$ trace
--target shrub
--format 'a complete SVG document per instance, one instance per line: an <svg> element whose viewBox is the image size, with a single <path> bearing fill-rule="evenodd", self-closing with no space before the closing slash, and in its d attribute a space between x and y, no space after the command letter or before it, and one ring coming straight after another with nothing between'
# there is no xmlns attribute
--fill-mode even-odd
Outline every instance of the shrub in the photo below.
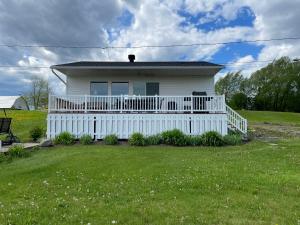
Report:
<svg viewBox="0 0 300 225"><path fill-rule="evenodd" d="M223 138L226 145L238 145L242 144L242 136L239 134L229 134L225 136L223 137L225 138Z"/></svg>
<svg viewBox="0 0 300 225"><path fill-rule="evenodd" d="M203 145L203 141L201 136L197 135L199 136L194 136L190 137L190 141L189 142L191 143L188 143L192 146L199 146Z"/></svg>
<svg viewBox="0 0 300 225"><path fill-rule="evenodd" d="M117 145L118 143L118 139L117 135L113 134L109 135L107 135L103 140L106 145Z"/></svg>
<svg viewBox="0 0 300 225"><path fill-rule="evenodd" d="M160 134L156 134L158 135L152 135L147 137L146 140L147 145L158 145L162 144L162 138Z"/></svg>
<svg viewBox="0 0 300 225"><path fill-rule="evenodd" d="M36 141L44 135L44 130L40 127L34 127L34 128L30 130L30 135L33 141Z"/></svg>
<svg viewBox="0 0 300 225"><path fill-rule="evenodd" d="M176 129L173 129L175 130L166 131L161 134L162 138L164 144L180 146L184 146L183 145L186 141L187 140L184 134L180 130Z"/></svg>
<svg viewBox="0 0 300 225"><path fill-rule="evenodd" d="M61 133L57 136L56 136L54 140L54 144L55 144L71 145L75 143L75 139L74 135L73 135L68 132L63 132Z"/></svg>
<svg viewBox="0 0 300 225"><path fill-rule="evenodd" d="M205 146L220 146L224 145L224 141L221 135L217 132L213 131L208 131L210 132L207 132L202 135L201 134L202 144Z"/></svg>
<svg viewBox="0 0 300 225"><path fill-rule="evenodd" d="M188 146L192 144L192 140L191 136L184 135L182 136L177 138L175 141L173 145L178 146Z"/></svg>
<svg viewBox="0 0 300 225"><path fill-rule="evenodd" d="M30 154L29 152L25 150L23 145L14 145L10 147L8 151L8 156L12 158L24 158L29 156Z"/></svg>
<svg viewBox="0 0 300 225"><path fill-rule="evenodd" d="M4 153L0 153L0 163L5 162L7 159L6 155Z"/></svg>
<svg viewBox="0 0 300 225"><path fill-rule="evenodd" d="M145 146L146 144L146 140L144 136L142 135L144 134L138 133L133 133L130 137L128 141L129 144L133 146Z"/></svg>
<svg viewBox="0 0 300 225"><path fill-rule="evenodd" d="M80 142L80 144L87 145L89 145L93 143L93 139L90 135L86 134L85 134L81 136L79 140Z"/></svg>

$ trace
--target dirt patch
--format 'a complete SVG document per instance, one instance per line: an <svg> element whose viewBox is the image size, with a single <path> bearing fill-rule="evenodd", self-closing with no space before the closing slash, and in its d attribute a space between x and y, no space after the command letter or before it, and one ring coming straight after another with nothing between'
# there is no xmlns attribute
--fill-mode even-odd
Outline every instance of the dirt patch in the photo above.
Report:
<svg viewBox="0 0 300 225"><path fill-rule="evenodd" d="M283 138L289 138L300 137L300 128L299 126L295 126L291 124L282 124L262 123L257 123L253 124L250 124L250 127L253 138L257 139L266 140L275 140Z"/></svg>

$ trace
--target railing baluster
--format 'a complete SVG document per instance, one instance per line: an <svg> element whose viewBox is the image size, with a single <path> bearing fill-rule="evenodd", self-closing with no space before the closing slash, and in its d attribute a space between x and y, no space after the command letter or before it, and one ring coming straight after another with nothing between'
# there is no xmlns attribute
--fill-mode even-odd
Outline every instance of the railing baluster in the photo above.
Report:
<svg viewBox="0 0 300 225"><path fill-rule="evenodd" d="M49 97L49 112L55 111L58 112L70 111L87 113L88 111L99 112L105 111L124 112L152 112L156 113L161 112L182 112L190 111L190 113L200 112L217 113L226 113L225 96L192 96L194 95L186 96L130 96L92 96L88 95L76 96L53 96L53 95ZM237 122L236 115L230 113L230 118L236 122ZM245 124L242 120L240 123Z"/></svg>

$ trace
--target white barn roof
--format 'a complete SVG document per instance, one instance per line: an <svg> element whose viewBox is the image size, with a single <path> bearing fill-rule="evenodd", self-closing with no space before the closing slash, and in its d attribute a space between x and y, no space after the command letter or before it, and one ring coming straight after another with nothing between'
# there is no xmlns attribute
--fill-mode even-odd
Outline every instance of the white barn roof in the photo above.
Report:
<svg viewBox="0 0 300 225"><path fill-rule="evenodd" d="M21 96L0 96L0 109L6 109L15 108L20 109L26 109L26 106L25 107L25 108L24 108L24 104L21 104L19 103L24 101L19 97Z"/></svg>

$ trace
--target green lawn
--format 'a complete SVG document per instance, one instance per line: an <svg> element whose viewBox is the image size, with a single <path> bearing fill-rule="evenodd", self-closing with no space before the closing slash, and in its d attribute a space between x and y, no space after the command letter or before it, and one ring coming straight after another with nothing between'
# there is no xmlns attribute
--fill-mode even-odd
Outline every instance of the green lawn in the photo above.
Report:
<svg viewBox="0 0 300 225"><path fill-rule="evenodd" d="M300 139L289 141L281 141L277 145L268 143L255 142L239 147L201 148L150 147L138 148L123 146L110 147L101 145L85 146L57 147L47 151L40 151L33 154L30 158L15 160L11 163L0 164L0 224L113 224L114 220L118 224L278 224L298 224L300 219Z"/></svg>
<svg viewBox="0 0 300 225"><path fill-rule="evenodd" d="M182 148L159 146L137 148L125 146L112 147L104 145L59 147L33 153L30 158L14 160L12 163L0 163L0 224L149 224L297 224L300 220L300 139L289 139L273 143L254 141L243 146L214 148ZM25 141L29 140L29 130L36 125L45 127L46 112L9 111L8 116L14 118L13 131ZM274 123L300 124L299 114L291 113L257 112L241 111L251 123L267 122Z"/></svg>
<svg viewBox="0 0 300 225"><path fill-rule="evenodd" d="M300 113L280 112L260 111L252 111L242 110L238 112L247 119L248 119L249 123L262 123L264 122L278 124L288 124L300 126Z"/></svg>
<svg viewBox="0 0 300 225"><path fill-rule="evenodd" d="M12 129L15 135L16 135L20 138L22 142L27 142L31 140L30 137L29 132L33 127L38 126L42 127L42 128L46 129L46 112L35 111L31 111L11 110L7 110L7 117L9 117L13 119L12 125ZM3 110L0 110L0 117L4 117L5 116Z"/></svg>

